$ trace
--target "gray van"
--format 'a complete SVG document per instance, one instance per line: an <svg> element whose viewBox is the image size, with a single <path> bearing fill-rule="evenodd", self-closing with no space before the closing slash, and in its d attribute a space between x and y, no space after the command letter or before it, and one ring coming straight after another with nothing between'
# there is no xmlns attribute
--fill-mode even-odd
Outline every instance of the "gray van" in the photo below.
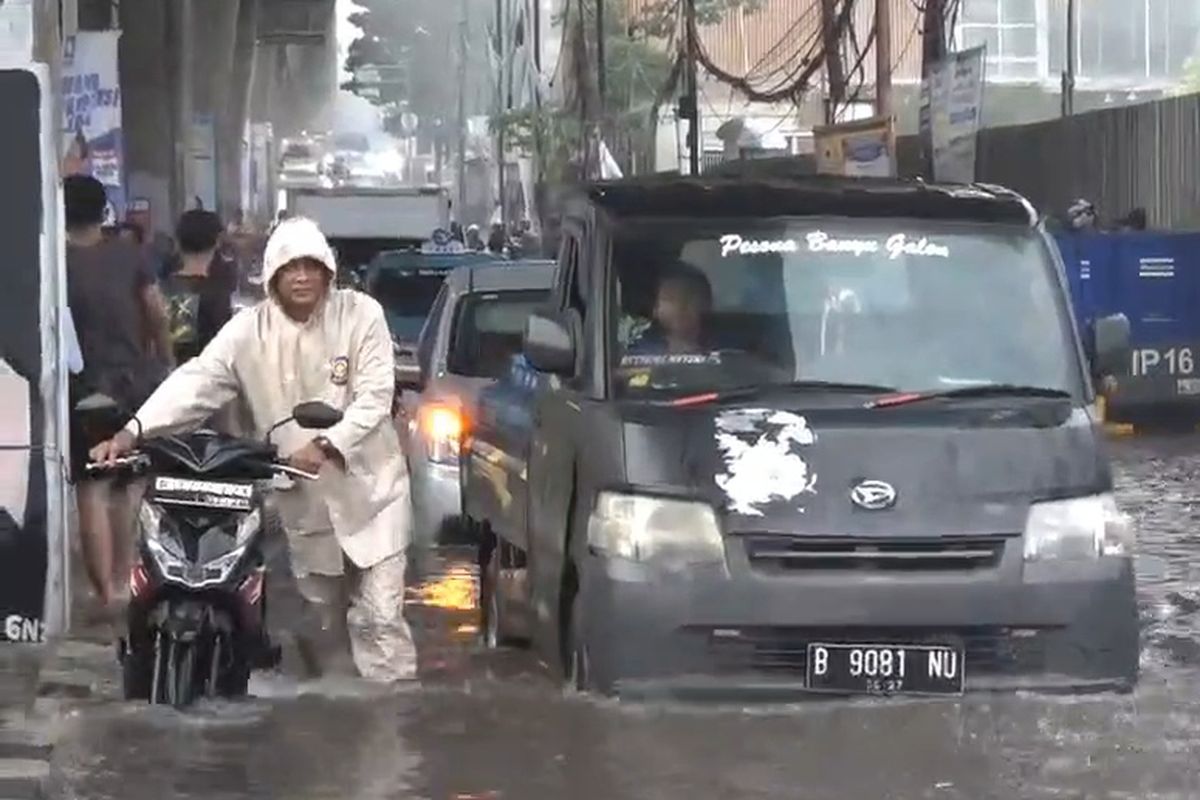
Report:
<svg viewBox="0 0 1200 800"><path fill-rule="evenodd" d="M1097 321L1085 342L1074 324L1060 255L1027 201L1000 187L823 178L658 178L593 184L566 206L552 303L529 320L522 354L504 378L481 394L464 474L466 515L481 541L484 623L490 643L529 640L572 686L621 694L718 688L846 694L955 694L972 689L1129 689L1138 679L1138 636L1131 524L1116 507L1092 381L1127 364L1129 325L1121 316Z"/></svg>

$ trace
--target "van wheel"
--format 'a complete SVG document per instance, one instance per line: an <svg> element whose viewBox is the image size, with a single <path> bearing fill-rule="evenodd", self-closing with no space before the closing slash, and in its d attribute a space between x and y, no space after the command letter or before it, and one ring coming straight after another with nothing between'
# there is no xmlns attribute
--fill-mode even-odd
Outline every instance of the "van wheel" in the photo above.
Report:
<svg viewBox="0 0 1200 800"><path fill-rule="evenodd" d="M572 588L572 595L570 599L570 615L563 623L564 679L566 689L582 693L589 692L592 688L589 653L586 642L582 634L582 602L577 591Z"/></svg>
<svg viewBox="0 0 1200 800"><path fill-rule="evenodd" d="M484 569L481 580L481 628L484 646L488 649L493 650L500 648L506 641L503 631L500 600L498 588L499 570L499 549L494 547Z"/></svg>

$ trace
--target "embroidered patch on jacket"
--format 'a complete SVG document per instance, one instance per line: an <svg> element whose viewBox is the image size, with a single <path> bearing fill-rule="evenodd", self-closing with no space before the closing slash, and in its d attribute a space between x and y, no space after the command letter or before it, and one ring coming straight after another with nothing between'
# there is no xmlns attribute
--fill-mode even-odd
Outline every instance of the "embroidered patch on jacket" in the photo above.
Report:
<svg viewBox="0 0 1200 800"><path fill-rule="evenodd" d="M331 360L331 382L335 385L342 386L347 384L349 375L349 359L345 356L338 356Z"/></svg>

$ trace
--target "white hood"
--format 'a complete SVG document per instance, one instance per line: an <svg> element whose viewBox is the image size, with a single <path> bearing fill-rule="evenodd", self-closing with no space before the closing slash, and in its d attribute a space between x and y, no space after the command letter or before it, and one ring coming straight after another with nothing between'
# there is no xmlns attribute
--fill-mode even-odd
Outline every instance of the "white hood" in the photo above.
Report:
<svg viewBox="0 0 1200 800"><path fill-rule="evenodd" d="M280 222L271 235L266 245L264 256L263 275L263 282L269 288L276 272L285 265L299 258L312 258L320 262L336 277L337 268L333 252L327 240L316 223L309 219L301 217L293 217Z"/></svg>

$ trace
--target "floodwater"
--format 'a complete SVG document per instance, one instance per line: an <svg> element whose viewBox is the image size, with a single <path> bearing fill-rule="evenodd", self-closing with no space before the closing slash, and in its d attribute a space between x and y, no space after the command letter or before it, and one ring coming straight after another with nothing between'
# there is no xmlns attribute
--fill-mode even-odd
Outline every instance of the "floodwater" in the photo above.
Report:
<svg viewBox="0 0 1200 800"><path fill-rule="evenodd" d="M1200 798L1200 638L1195 630L1200 603L1200 504L1195 489L1200 473L1200 437L1114 441L1121 500L1140 522L1139 591L1144 628L1142 681L1134 694L1057 698L1032 695L989 696L950 700L831 702L753 708L632 705L567 696L522 652L486 653L473 645L472 578L468 560L450 557L415 595L414 615L422 644L423 686L386 694L345 678L307 685L283 674L255 680L250 701L201 706L185 714L102 698L80 705L68 721L56 755L54 796L92 800L394 798L521 800L615 800L619 798L802 798L816 800L1043 798Z"/></svg>

